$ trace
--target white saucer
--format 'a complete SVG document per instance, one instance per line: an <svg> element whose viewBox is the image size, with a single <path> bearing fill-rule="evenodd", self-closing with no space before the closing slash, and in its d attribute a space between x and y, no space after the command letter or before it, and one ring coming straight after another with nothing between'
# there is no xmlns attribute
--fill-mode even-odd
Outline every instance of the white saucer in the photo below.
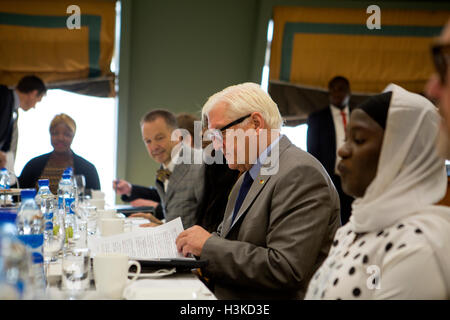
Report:
<svg viewBox="0 0 450 320"><path fill-rule="evenodd" d="M138 277L139 278L159 278L167 276L175 273L176 272L176 268L171 268L173 269L160 269L154 272L150 273L140 273ZM129 273L128 276L130 277L135 276L135 273Z"/></svg>

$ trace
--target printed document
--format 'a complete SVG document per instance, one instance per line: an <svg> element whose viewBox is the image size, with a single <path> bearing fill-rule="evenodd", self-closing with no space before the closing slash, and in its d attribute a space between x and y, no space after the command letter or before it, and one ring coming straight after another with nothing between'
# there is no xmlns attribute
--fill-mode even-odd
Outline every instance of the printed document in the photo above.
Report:
<svg viewBox="0 0 450 320"><path fill-rule="evenodd" d="M89 238L89 246L92 255L99 253L120 253L127 254L130 259L143 260L176 259L183 258L183 255L177 251L175 242L178 235L184 230L180 216L178 218L169 222L156 227L152 227L136 229L131 232L123 233L106 237L93 237Z"/></svg>

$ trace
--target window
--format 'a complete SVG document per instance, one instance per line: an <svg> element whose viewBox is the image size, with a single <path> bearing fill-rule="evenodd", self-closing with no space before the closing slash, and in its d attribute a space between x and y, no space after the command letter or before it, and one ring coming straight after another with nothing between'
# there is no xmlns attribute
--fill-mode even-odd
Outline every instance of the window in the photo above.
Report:
<svg viewBox="0 0 450 320"><path fill-rule="evenodd" d="M35 157L52 151L49 129L50 123L54 116L61 113L66 113L74 119L77 125L76 132L71 148L78 155L95 165L99 175L102 191L106 192L106 203L114 204L114 192L112 188L112 181L115 175L116 161L115 149L116 115L116 105L115 98L100 98L76 94L61 90L48 90L47 94L35 108L25 112L19 108L19 137L17 153L15 164L15 174L19 176L25 164L30 160Z"/></svg>
<svg viewBox="0 0 450 320"><path fill-rule="evenodd" d="M96 168L100 179L101 188L105 195L106 204L115 204L115 194L112 188L112 182L116 174L117 114L117 98L101 98L77 94L61 90L48 90L46 95L36 107L26 112L19 108L19 119L18 123L19 137L14 169L17 176L19 176L23 168L28 161L35 157L52 151L49 129L50 123L54 116L61 113L66 113L74 119L77 126L76 133L71 146L72 150L77 154L93 164ZM115 47L110 69L115 73L117 78L119 70L119 58L121 15L121 1L116 1ZM116 93L118 88L116 81Z"/></svg>
<svg viewBox="0 0 450 320"><path fill-rule="evenodd" d="M307 124L303 124L295 127L283 126L281 129L281 133L287 136L291 141L295 145L305 151L307 151L307 141L306 143L307 135ZM262 73L262 77L261 86L266 92L268 91L269 77L270 53L271 44L273 35L273 20L270 20L268 24L267 35L267 41L265 57L265 62Z"/></svg>
<svg viewBox="0 0 450 320"><path fill-rule="evenodd" d="M290 139L292 143L301 149L305 151L307 151L307 130L308 126L307 124L303 124L295 127L283 126L281 129L281 134L285 135Z"/></svg>

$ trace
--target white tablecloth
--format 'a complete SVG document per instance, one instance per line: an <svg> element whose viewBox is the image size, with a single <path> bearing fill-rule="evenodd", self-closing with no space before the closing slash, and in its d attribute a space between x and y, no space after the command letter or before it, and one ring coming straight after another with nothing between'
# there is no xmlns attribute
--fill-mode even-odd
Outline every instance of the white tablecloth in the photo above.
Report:
<svg viewBox="0 0 450 320"><path fill-rule="evenodd" d="M148 274L142 273L140 278L130 284L124 289L123 298L130 300L217 300L213 294L195 274L187 272L175 273L165 276L154 278L148 278ZM49 287L47 291L47 295L49 299L67 299L66 293L58 287L61 277L61 263L58 261L50 264L48 275ZM101 299L105 299L95 289L95 287L91 287L78 298L81 299L94 300ZM92 269L90 277L92 278Z"/></svg>

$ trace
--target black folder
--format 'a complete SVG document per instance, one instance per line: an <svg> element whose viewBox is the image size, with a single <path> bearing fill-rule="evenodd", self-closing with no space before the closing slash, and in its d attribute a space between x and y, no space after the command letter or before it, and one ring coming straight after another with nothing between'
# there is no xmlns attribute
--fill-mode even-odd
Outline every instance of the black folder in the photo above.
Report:
<svg viewBox="0 0 450 320"><path fill-rule="evenodd" d="M132 214L135 213L141 212L146 213L150 213L155 214L155 208L150 206L132 207L134 206L128 205L117 205L113 208L117 211L116 212L124 214L127 217Z"/></svg>
<svg viewBox="0 0 450 320"><path fill-rule="evenodd" d="M147 272L151 272L160 269L167 269L176 268L177 272L189 271L193 269L201 268L207 266L208 260L185 259L181 258L174 258L172 259L156 259L144 260L138 259L142 269L143 273Z"/></svg>

